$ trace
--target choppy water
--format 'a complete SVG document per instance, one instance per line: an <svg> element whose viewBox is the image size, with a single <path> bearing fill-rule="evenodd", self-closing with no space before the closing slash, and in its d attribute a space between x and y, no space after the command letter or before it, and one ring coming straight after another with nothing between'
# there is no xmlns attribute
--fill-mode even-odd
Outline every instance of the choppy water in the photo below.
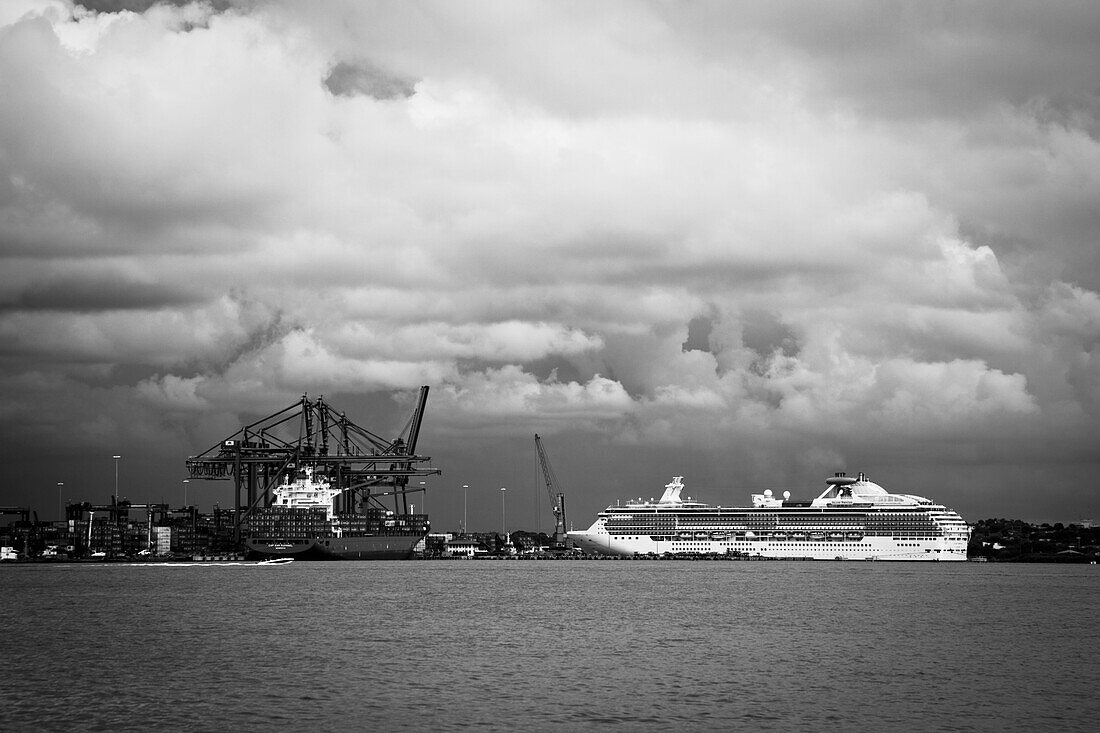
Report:
<svg viewBox="0 0 1100 733"><path fill-rule="evenodd" d="M213 566L21 565L0 567L0 728L7 730L510 730L524 725L543 730L911 730L915 731L1094 730L1100 715L1100 566L766 562L535 562L441 561Z"/></svg>

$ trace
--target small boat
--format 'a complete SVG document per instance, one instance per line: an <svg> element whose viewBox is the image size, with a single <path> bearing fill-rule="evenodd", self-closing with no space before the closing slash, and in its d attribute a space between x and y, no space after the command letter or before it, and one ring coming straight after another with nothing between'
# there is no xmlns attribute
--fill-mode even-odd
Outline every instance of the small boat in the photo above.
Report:
<svg viewBox="0 0 1100 733"><path fill-rule="evenodd" d="M278 565L291 563L295 559L288 557L278 557L260 561L256 564L263 565Z"/></svg>

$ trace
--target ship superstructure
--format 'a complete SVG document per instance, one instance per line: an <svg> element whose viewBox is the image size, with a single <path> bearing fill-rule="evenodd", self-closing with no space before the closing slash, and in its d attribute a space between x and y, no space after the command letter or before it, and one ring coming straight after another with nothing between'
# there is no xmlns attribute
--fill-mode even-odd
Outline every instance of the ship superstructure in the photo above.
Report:
<svg viewBox="0 0 1100 733"><path fill-rule="evenodd" d="M684 477L674 477L658 501L638 499L605 508L588 530L568 533L576 545L584 550L613 555L681 553L714 553L783 558L937 561L965 560L971 529L956 512L919 495L891 493L861 473L856 478L840 473L826 480L827 487L816 499L806 502L790 501L790 491L777 498L770 489L752 496L751 507L721 507L682 497Z"/></svg>

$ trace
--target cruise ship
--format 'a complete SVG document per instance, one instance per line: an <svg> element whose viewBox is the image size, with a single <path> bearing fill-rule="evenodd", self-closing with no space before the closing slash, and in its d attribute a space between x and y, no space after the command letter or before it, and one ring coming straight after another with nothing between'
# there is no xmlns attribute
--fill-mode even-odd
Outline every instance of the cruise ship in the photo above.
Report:
<svg viewBox="0 0 1100 733"><path fill-rule="evenodd" d="M891 493L861 473L855 478L839 472L826 480L826 489L813 501L791 501L789 490L777 498L770 489L752 496L752 507L724 507L680 497L685 487L682 476L674 477L658 501L638 499L611 506L601 512L589 530L568 532L575 546L589 552L625 556L644 554L726 554L797 559L931 561L965 561L971 529L956 512L921 496Z"/></svg>
<svg viewBox="0 0 1100 733"><path fill-rule="evenodd" d="M315 473L312 466L304 466L292 477L288 476L273 492L272 505L253 511L248 520L248 536L245 542L251 556L263 559L277 558L366 560L409 559L416 545L427 535L429 527L427 515L408 514L399 515L372 505L360 513L335 513L333 507L335 498L343 492L332 484L326 476Z"/></svg>

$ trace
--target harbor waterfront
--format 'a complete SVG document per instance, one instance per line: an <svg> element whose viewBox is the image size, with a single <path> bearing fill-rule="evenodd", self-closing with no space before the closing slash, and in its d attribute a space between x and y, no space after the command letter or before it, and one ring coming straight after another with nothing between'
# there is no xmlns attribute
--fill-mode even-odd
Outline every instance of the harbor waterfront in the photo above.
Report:
<svg viewBox="0 0 1100 733"><path fill-rule="evenodd" d="M124 562L136 560L187 561L230 555L251 559L389 560L458 557L538 556L553 559L585 557L827 560L912 561L932 562L999 559L1000 542L971 542L974 529L955 511L922 495L888 491L861 472L855 477L840 471L825 480L826 488L813 500L794 500L786 489L780 498L770 487L751 495L751 506L725 506L683 497L683 476L675 476L658 500L638 498L607 506L587 530L567 530L565 498L539 434L533 435L539 464L554 518L553 536L507 529L505 487L501 487L501 534L469 533L465 501L460 533L433 532L429 516L409 500L420 492L427 503L427 481L411 483L409 478L441 475L442 469L426 465L431 459L415 452L430 387L423 385L409 421L393 440L383 439L352 422L321 398L303 398L259 421L250 423L185 463L191 478L183 480L184 506L174 510L166 503L134 503L117 495L118 454L113 456L117 484L110 504L66 503L61 521L41 522L30 506L0 507L0 515L18 515L18 522L0 528L0 562ZM1090 519L1074 525L1076 545L1029 542L1031 551L1012 553L1016 559L1096 563L1098 546ZM203 514L186 502L187 483L198 480L233 481L234 507Z"/></svg>
<svg viewBox="0 0 1100 733"><path fill-rule="evenodd" d="M555 563L426 561L411 563L314 563L214 565L25 564L0 567L0 647L5 651L0 694L7 730L257 730L261 729L510 730L524 724L550 731L618 729L636 731L743 729L809 731L853 729L906 731L1093 730L1100 711L1100 670L1093 658L1100 636L1095 616L1100 590L1095 566L976 563L931 564L754 562L745 563L609 562Z"/></svg>

